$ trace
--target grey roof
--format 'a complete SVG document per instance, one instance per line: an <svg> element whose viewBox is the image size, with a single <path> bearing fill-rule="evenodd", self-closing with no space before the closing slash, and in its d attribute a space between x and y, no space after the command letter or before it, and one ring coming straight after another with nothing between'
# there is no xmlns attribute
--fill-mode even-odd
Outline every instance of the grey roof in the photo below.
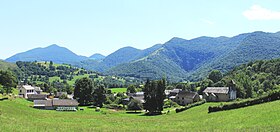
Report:
<svg viewBox="0 0 280 132"><path fill-rule="evenodd" d="M46 100L45 105L46 106L52 107L53 105L53 100Z"/></svg>
<svg viewBox="0 0 280 132"><path fill-rule="evenodd" d="M28 99L43 99L47 98L47 95L45 94L29 94L27 95Z"/></svg>
<svg viewBox="0 0 280 132"><path fill-rule="evenodd" d="M177 98L175 97L177 96L171 96L168 98L173 99Z"/></svg>
<svg viewBox="0 0 280 132"><path fill-rule="evenodd" d="M132 98L141 102L141 103L145 103L144 96L136 96L132 97Z"/></svg>
<svg viewBox="0 0 280 132"><path fill-rule="evenodd" d="M53 100L53 106L78 106L79 103L75 100L65 99L60 99L58 100Z"/></svg>
<svg viewBox="0 0 280 132"><path fill-rule="evenodd" d="M34 100L33 103L34 101L34 106L45 106L46 102L46 100Z"/></svg>
<svg viewBox="0 0 280 132"><path fill-rule="evenodd" d="M137 92L135 93L128 93L128 96L132 97L139 96L144 96L144 92Z"/></svg>
<svg viewBox="0 0 280 132"><path fill-rule="evenodd" d="M144 96L144 92L137 92L136 91L135 96Z"/></svg>
<svg viewBox="0 0 280 132"><path fill-rule="evenodd" d="M34 106L38 105L42 105L44 102L44 106L50 107L55 106L78 106L79 103L75 100L65 99L54 99L52 100L34 100Z"/></svg>
<svg viewBox="0 0 280 132"><path fill-rule="evenodd" d="M178 96L183 96L187 98L193 98L191 99L195 98L196 95L199 95L195 92L184 91L180 91L178 94Z"/></svg>
<svg viewBox="0 0 280 132"><path fill-rule="evenodd" d="M178 93L183 90L180 89L174 89L169 92L171 93Z"/></svg>
<svg viewBox="0 0 280 132"><path fill-rule="evenodd" d="M207 93L228 93L229 91L229 87L208 87L202 92Z"/></svg>

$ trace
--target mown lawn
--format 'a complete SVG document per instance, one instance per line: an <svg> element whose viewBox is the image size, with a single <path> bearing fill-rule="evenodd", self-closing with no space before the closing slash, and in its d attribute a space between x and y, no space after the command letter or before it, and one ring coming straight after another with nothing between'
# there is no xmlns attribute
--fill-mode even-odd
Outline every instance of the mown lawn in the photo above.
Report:
<svg viewBox="0 0 280 132"><path fill-rule="evenodd" d="M127 114L123 111L117 112L102 109L103 112L96 112L92 109L88 108L83 111L73 112L63 112L40 110L31 108L32 103L21 99L14 100L10 100L0 101L0 131L80 131L146 131L221 131L278 131L280 128L280 101L277 101L234 110L219 112L208 114L207 111L208 106L213 105L217 105L217 103L207 103L203 105L189 109L189 110L179 113L170 112L170 114L157 116L144 116L141 114Z"/></svg>
<svg viewBox="0 0 280 132"><path fill-rule="evenodd" d="M127 90L127 88L110 88L113 94L114 93L125 93Z"/></svg>

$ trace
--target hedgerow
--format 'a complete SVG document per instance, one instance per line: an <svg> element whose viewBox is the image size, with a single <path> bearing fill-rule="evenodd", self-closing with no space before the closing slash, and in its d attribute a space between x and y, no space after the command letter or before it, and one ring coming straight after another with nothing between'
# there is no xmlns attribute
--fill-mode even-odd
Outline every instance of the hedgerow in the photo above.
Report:
<svg viewBox="0 0 280 132"><path fill-rule="evenodd" d="M263 96L250 100L243 101L229 104L226 104L218 106L209 106L208 111L208 113L220 111L227 110L235 109L245 107L254 105L264 103L273 101L278 100L280 99L280 90L276 90L271 92L267 95Z"/></svg>

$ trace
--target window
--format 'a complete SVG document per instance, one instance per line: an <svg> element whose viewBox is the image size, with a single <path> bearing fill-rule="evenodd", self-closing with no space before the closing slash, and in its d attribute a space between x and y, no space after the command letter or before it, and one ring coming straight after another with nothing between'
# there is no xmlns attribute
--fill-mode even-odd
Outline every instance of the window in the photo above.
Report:
<svg viewBox="0 0 280 132"><path fill-rule="evenodd" d="M184 100L184 97L182 97L182 100Z"/></svg>

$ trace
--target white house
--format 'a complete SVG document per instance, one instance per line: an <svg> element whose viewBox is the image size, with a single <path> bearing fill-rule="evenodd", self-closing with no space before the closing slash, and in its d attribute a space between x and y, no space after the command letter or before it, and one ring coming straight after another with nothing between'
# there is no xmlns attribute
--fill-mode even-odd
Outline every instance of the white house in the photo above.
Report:
<svg viewBox="0 0 280 132"><path fill-rule="evenodd" d="M35 94L37 94L35 90L35 87L33 87L30 85L21 85L19 88L19 95L21 95L25 98L28 98L28 95Z"/></svg>

